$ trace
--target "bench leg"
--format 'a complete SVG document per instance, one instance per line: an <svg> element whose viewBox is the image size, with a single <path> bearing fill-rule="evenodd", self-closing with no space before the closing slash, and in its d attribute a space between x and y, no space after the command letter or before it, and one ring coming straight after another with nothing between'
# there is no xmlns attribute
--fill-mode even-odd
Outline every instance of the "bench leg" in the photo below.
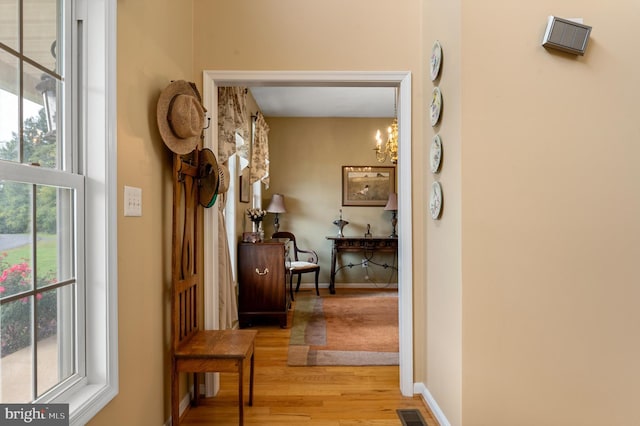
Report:
<svg viewBox="0 0 640 426"><path fill-rule="evenodd" d="M244 372L244 359L239 366L239 425L243 426L244 418L244 401L243 394ZM250 363L249 392L249 396L248 405L251 406L253 405L253 399L254 377L254 353L253 350L250 359Z"/></svg>
<svg viewBox="0 0 640 426"><path fill-rule="evenodd" d="M199 404L199 396L200 398L199 390L198 373L194 373L193 375L194 391L194 397L192 403L193 406L198 406Z"/></svg>
<svg viewBox="0 0 640 426"><path fill-rule="evenodd" d="M253 396L254 376L254 354L253 351L250 360L250 379L249 400L249 405L252 406L253 404Z"/></svg>
<svg viewBox="0 0 640 426"><path fill-rule="evenodd" d="M244 361L243 359L239 364L238 372L239 382L239 390L238 388L239 396L239 426L243 426L244 402L243 393L244 371L243 367Z"/></svg>
<svg viewBox="0 0 640 426"><path fill-rule="evenodd" d="M176 369L175 361L172 366L171 381L172 381L171 388L171 426L179 426L179 386L178 373Z"/></svg>

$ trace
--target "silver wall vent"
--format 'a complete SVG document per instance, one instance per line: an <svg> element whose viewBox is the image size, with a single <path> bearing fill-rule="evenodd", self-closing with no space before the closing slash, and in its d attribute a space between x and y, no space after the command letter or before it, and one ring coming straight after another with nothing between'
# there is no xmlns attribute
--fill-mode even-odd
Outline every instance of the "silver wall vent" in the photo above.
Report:
<svg viewBox="0 0 640 426"><path fill-rule="evenodd" d="M566 19L550 16L548 20L547 26L543 40L542 45L547 48L554 48L566 52L579 55L584 55L592 27Z"/></svg>

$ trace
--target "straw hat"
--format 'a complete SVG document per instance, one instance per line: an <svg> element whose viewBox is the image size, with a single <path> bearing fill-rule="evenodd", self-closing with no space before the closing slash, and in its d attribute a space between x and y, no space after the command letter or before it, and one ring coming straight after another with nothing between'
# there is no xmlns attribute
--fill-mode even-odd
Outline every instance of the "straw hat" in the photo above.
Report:
<svg viewBox="0 0 640 426"><path fill-rule="evenodd" d="M229 188L230 182L230 172L227 166L223 164L221 164L220 166L219 164L220 176L220 181L218 191L219 194L223 194L227 192Z"/></svg>
<svg viewBox="0 0 640 426"><path fill-rule="evenodd" d="M176 154L183 155L190 153L197 147L204 125L205 111L203 107L195 84L182 80L178 80L171 83L160 95L157 106L157 120L160 133L167 147Z"/></svg>
<svg viewBox="0 0 640 426"><path fill-rule="evenodd" d="M206 208L212 207L215 203L217 197L220 180L220 173L218 164L214 152L207 148L205 148L198 152L199 165L198 169L199 187L199 204Z"/></svg>

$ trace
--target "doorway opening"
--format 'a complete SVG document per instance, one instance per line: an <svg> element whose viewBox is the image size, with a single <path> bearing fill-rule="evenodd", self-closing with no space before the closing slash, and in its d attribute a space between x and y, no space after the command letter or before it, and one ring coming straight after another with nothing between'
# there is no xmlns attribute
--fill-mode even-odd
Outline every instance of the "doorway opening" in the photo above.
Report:
<svg viewBox="0 0 640 426"><path fill-rule="evenodd" d="M399 132L398 183L397 192L411 195L411 74L407 72L346 72L329 71L325 72L217 71L203 71L203 98L205 108L209 111L218 111L217 91L220 86L287 86L332 87L356 86L361 87L398 87L398 124ZM414 394L413 378L413 335L412 248L411 197L399 197L398 218L402 225L398 231L398 262L399 350L400 390L403 395L410 396ZM218 305L217 288L217 276L210 262L204 262L205 310L205 328L217 328ZM204 224L204 258L218 258L217 240L218 236L217 223L210 212L205 211ZM204 146L217 152L217 131L205 132ZM218 129L217 114L211 114L211 129Z"/></svg>

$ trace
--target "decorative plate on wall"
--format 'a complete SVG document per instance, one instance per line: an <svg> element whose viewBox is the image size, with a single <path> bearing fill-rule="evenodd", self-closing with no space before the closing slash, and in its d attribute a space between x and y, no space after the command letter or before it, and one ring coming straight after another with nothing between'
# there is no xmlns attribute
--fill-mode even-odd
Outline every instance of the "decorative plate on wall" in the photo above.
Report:
<svg viewBox="0 0 640 426"><path fill-rule="evenodd" d="M442 204L442 189L440 183L436 181L437 182L433 182L430 197L429 208L431 215L432 219L436 220L440 218L441 214Z"/></svg>
<svg viewBox="0 0 640 426"><path fill-rule="evenodd" d="M442 96L439 87L434 87L432 93L432 97L430 105L430 109L431 125L434 126L439 122L440 117L442 105Z"/></svg>
<svg viewBox="0 0 640 426"><path fill-rule="evenodd" d="M433 45L431 54L430 59L430 75L432 81L436 80L439 74L441 66L442 50L440 43L436 40Z"/></svg>
<svg viewBox="0 0 640 426"><path fill-rule="evenodd" d="M441 162L442 154L442 144L441 139L439 135L435 135L432 140L430 151L430 164L431 172L435 174L439 172Z"/></svg>

